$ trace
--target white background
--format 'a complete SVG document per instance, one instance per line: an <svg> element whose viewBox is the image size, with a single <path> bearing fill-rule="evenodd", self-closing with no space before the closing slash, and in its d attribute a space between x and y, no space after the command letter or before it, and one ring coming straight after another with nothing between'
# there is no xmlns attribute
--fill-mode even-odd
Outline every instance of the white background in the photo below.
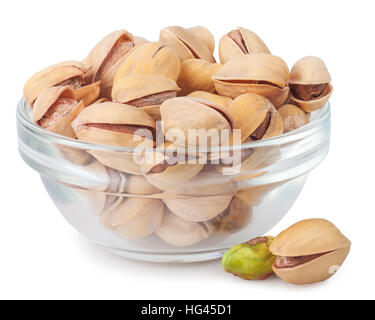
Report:
<svg viewBox="0 0 375 320"><path fill-rule="evenodd" d="M190 299L333 298L375 298L374 249L375 218L374 201L374 138L375 116L374 95L375 61L373 1L238 1L234 0L226 1L109 1L2 1L0 10L1 54L1 121L0 186L1 190L0 223L0 298L53 298L154 299L183 298ZM47 66L64 60L84 58L91 47L101 38L113 30L124 28L136 35L141 35L150 40L158 40L159 29L169 25L187 26L204 25L214 33L216 38L239 26L247 27L260 35L273 53L282 57L291 67L296 60L306 55L317 55L324 59L333 78L334 92L332 99L332 136L330 153L324 162L311 173L302 193L289 213L269 234L273 235L300 219L312 217L324 217L334 222L353 243L351 252L342 269L329 281L314 285L300 286L289 285L275 278L262 282L243 281L222 271L219 261L181 265L171 265L136 262L111 255L84 238L65 222L46 193L37 174L20 159L17 149L15 107L22 94L23 83L34 73Z"/></svg>

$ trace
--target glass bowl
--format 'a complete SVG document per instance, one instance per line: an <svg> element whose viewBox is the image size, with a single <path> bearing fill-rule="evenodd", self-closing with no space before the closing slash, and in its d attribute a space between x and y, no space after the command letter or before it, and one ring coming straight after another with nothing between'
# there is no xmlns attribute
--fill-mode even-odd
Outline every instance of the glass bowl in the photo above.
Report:
<svg viewBox="0 0 375 320"><path fill-rule="evenodd" d="M193 262L220 258L228 248L266 233L277 224L293 205L303 187L309 172L323 160L328 152L330 136L330 104L310 115L310 123L296 130L277 137L244 144L239 147L228 147L228 152L241 151L245 156L240 170L235 170L213 160L204 165L188 165L184 171L173 169L167 173L144 173L132 159L132 149L90 144L58 135L39 127L32 122L32 111L22 98L17 107L17 122L19 151L25 162L39 173L49 195L68 222L81 233L114 253L133 259L157 262ZM215 154L215 150L210 149L209 155Z"/></svg>

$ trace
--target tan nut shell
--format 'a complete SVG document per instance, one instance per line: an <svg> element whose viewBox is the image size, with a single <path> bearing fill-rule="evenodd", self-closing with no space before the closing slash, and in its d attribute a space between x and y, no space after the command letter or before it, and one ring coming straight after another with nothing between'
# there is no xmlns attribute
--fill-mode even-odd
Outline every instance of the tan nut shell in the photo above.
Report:
<svg viewBox="0 0 375 320"><path fill-rule="evenodd" d="M291 104L287 104L277 109L279 113L283 119L284 123L284 133L289 132L298 128L308 123L309 122L309 118L308 116L302 109L297 106Z"/></svg>
<svg viewBox="0 0 375 320"><path fill-rule="evenodd" d="M289 72L288 67L284 61L279 57L268 54L249 54L242 57L237 58L227 62L213 78L216 90L219 94L235 98L240 95L246 93L252 93L261 95L269 99L276 107L282 104L287 98L289 94L289 87L287 87L287 82L289 78Z"/></svg>
<svg viewBox="0 0 375 320"><path fill-rule="evenodd" d="M181 64L181 71L179 77L177 81L178 86L183 90L179 93L182 97L194 91L198 91L215 92L215 87L212 78L220 69L223 65L215 63L210 63L204 60L198 59L186 59Z"/></svg>
<svg viewBox="0 0 375 320"><path fill-rule="evenodd" d="M219 44L219 55L221 63L225 64L227 62L241 56L246 55L233 40L226 34L220 39ZM263 41L253 32L244 28L240 27L238 29L241 35L248 53L261 53L270 54L269 50Z"/></svg>
<svg viewBox="0 0 375 320"><path fill-rule="evenodd" d="M161 224L156 228L156 234L165 242L174 246L187 246L192 245L201 241L209 237L210 232L206 225L202 223L193 222L184 220L173 214L170 210L166 208L163 216Z"/></svg>
<svg viewBox="0 0 375 320"><path fill-rule="evenodd" d="M212 129L220 131L221 130L232 130L233 122L232 117L226 108L223 108L209 101L197 98L184 97L180 97L167 100L161 105L160 110L162 121L164 121L163 131L168 141L168 132L172 132L173 129L178 129L184 134L185 140L185 145L189 146L188 135L188 129L194 129L198 130L203 129L207 132ZM223 143L226 141L221 141L219 142ZM196 147L194 143L192 146Z"/></svg>
<svg viewBox="0 0 375 320"><path fill-rule="evenodd" d="M172 48L181 61L188 59L196 58L208 61L214 63L215 61L212 53L205 43L203 42L193 34L193 32L178 26L173 26L165 28L160 31L160 41L166 45Z"/></svg>
<svg viewBox="0 0 375 320"><path fill-rule="evenodd" d="M321 58L310 56L301 59L295 63L290 72L290 78L289 82L292 84L300 84L305 85L331 83L331 77L325 64Z"/></svg>
<svg viewBox="0 0 375 320"><path fill-rule="evenodd" d="M215 41L214 37L210 31L206 28L202 26L197 26L189 28L189 31L191 31L195 37L199 39L204 43L206 44L206 45L213 54L215 47Z"/></svg>
<svg viewBox="0 0 375 320"><path fill-rule="evenodd" d="M82 100L85 106L89 106L90 105L97 100L100 94L100 81L84 86L80 88L74 89L74 99L78 101Z"/></svg>
<svg viewBox="0 0 375 320"><path fill-rule="evenodd" d="M33 107L33 105L38 96L47 88L55 86L64 81L76 77L83 77L86 72L87 72L87 68L81 63L77 61L67 61L49 67L33 75L26 83L24 87L23 94L25 99L30 106Z"/></svg>
<svg viewBox="0 0 375 320"><path fill-rule="evenodd" d="M116 82L124 76L146 74L155 75L169 78L175 81L177 80L180 72L180 61L172 49L159 42L150 42L134 48L131 52L129 52L119 68L113 82Z"/></svg>
<svg viewBox="0 0 375 320"><path fill-rule="evenodd" d="M313 112L322 108L329 100L332 94L333 90L333 86L330 84L328 84L328 93L324 96L319 99L307 101L300 100L296 98L291 93L291 100L294 102L302 109L306 112Z"/></svg>
<svg viewBox="0 0 375 320"><path fill-rule="evenodd" d="M84 109L72 124L72 126L78 138L81 140L94 143L105 144L116 146L136 147L139 146L140 142L145 140L147 138L140 138L140 141L134 141L134 134L111 131L93 127L88 128L84 125L92 123L99 124L119 124L143 127L147 129L155 129L156 125L154 120L144 111L134 107L117 103L108 102L98 104L94 104Z"/></svg>
<svg viewBox="0 0 375 320"><path fill-rule="evenodd" d="M154 94L169 91L174 91L178 92L180 89L174 80L168 78L155 75L130 75L122 78L115 82L113 88L112 93L112 97L113 101L121 103L125 103L148 96Z"/></svg>
<svg viewBox="0 0 375 320"><path fill-rule="evenodd" d="M124 192L129 194L146 195L150 195L160 193L161 190L157 188L153 185L148 182L143 176L137 175L130 175L127 177L127 181L125 187Z"/></svg>
<svg viewBox="0 0 375 320"><path fill-rule="evenodd" d="M60 98L67 98L74 99L74 93L72 87L68 86L60 86L58 87L52 87L48 88L41 93L35 102L33 109L33 121L38 122L55 102ZM50 131L68 137L73 138L77 137L71 126L71 124L73 121L85 107L81 100L70 112L54 123L46 128L46 129Z"/></svg>
<svg viewBox="0 0 375 320"><path fill-rule="evenodd" d="M161 120L160 109L160 105L152 105L154 106L150 106L140 107L140 109L144 110L147 114L151 116L155 121L159 121Z"/></svg>
<svg viewBox="0 0 375 320"><path fill-rule="evenodd" d="M213 103L222 107L227 108L230 104L232 101L233 100L229 97L221 96L217 94L203 91L194 91L187 96L189 97L193 97L202 99L207 100Z"/></svg>
<svg viewBox="0 0 375 320"><path fill-rule="evenodd" d="M196 197L176 198L170 197L162 198L164 202L171 211L176 215L185 220L198 222L207 221L212 219L217 216L227 208L229 204L233 197L230 193L226 195L204 196L200 197Z"/></svg>

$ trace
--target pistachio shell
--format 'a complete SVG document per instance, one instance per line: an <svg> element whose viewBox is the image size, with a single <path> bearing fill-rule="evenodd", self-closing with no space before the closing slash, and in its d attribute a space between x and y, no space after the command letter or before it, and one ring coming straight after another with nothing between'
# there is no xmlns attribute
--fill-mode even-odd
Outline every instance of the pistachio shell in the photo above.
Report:
<svg viewBox="0 0 375 320"><path fill-rule="evenodd" d="M143 37L137 36L133 36L134 42L136 45L140 45L150 42L147 40Z"/></svg>
<svg viewBox="0 0 375 320"><path fill-rule="evenodd" d="M156 121L161 121L160 109L160 105L152 105L154 106L150 106L140 107L141 110L143 110L149 115Z"/></svg>
<svg viewBox="0 0 375 320"><path fill-rule="evenodd" d="M233 123L232 118L228 110L212 103L206 100L195 98L180 97L167 100L161 105L160 110L162 121L164 122L163 131L167 141L172 138L167 134L175 131L173 130L179 130L184 136L185 141L184 142L186 146L196 147L195 141L189 141L189 130L205 130L204 134L210 135L210 130L215 130L219 133L223 130L228 130L231 132ZM216 137L215 141L211 141L211 147L227 141L224 139L218 139L221 137ZM175 141L176 144L183 143L180 141Z"/></svg>
<svg viewBox="0 0 375 320"><path fill-rule="evenodd" d="M305 85L316 84L331 83L331 77L324 62L318 57L309 56L303 58L296 62L292 69L291 69L289 82L292 84L300 84Z"/></svg>
<svg viewBox="0 0 375 320"><path fill-rule="evenodd" d="M350 251L350 247L344 247L344 248L336 250L321 256L306 263L292 268L277 268L274 263L273 270L277 276L281 278L285 281L289 283L296 284L309 284L314 283L325 280L331 277L336 272L338 267L342 265Z"/></svg>
<svg viewBox="0 0 375 320"><path fill-rule="evenodd" d="M227 208L229 204L233 197L233 195L228 194L226 195L206 196L202 197L173 198L164 198L163 201L172 212L176 215L185 220L198 222L210 220L217 216Z"/></svg>
<svg viewBox="0 0 375 320"><path fill-rule="evenodd" d="M89 153L88 154L86 150L79 149L74 147L72 147L60 145L58 147L60 151L64 158L75 165L84 166L90 163L93 159Z"/></svg>
<svg viewBox="0 0 375 320"><path fill-rule="evenodd" d="M156 126L154 120L145 112L135 107L111 102L103 102L105 103L95 104L88 107L83 110L72 124L72 126L78 138L84 141L95 143L129 147L136 147L147 140L152 145L153 144L147 137L139 136L138 139L134 139L135 130L144 130L140 133L152 133ZM116 130L111 128L116 125L124 128L124 130Z"/></svg>
<svg viewBox="0 0 375 320"><path fill-rule="evenodd" d="M58 87L52 87L48 88L41 93L35 102L33 110L33 121L48 130L74 139L76 136L71 126L72 122L84 108L83 102L78 102L74 100L74 93L71 86L60 86Z"/></svg>
<svg viewBox="0 0 375 320"><path fill-rule="evenodd" d="M86 76L86 81L89 83L101 80L102 76L108 72L119 59L120 59L134 46L133 37L131 34L124 30L119 30L111 33L101 40L91 51L87 57L84 61L84 64L92 67L90 71Z"/></svg>
<svg viewBox="0 0 375 320"><path fill-rule="evenodd" d="M192 32L194 36L202 41L202 42L206 44L206 45L213 54L215 47L215 42L214 37L210 31L206 28L202 26L196 26L188 29L188 30Z"/></svg>
<svg viewBox="0 0 375 320"><path fill-rule="evenodd" d="M222 107L227 108L232 101L233 100L229 97L221 96L217 94L203 91L194 91L187 96L189 97L193 97L202 99L207 100L213 103Z"/></svg>
<svg viewBox="0 0 375 320"><path fill-rule="evenodd" d="M160 192L160 190L153 185L148 182L143 176L137 175L129 175L127 179L127 181L124 192L129 194L146 195L156 194Z"/></svg>
<svg viewBox="0 0 375 320"><path fill-rule="evenodd" d="M74 90L74 99L78 101L82 100L84 105L87 106L91 105L92 103L98 99L100 92L100 81L93 83Z"/></svg>
<svg viewBox="0 0 375 320"><path fill-rule="evenodd" d="M87 68L81 63L77 61L67 61L49 67L33 75L26 83L23 91L24 97L28 104L32 107L35 101L40 94L47 88L57 86L71 79L77 78L82 80L84 75L87 71Z"/></svg>
<svg viewBox="0 0 375 320"><path fill-rule="evenodd" d="M300 108L294 105L290 104L287 104L277 109L280 115L283 119L284 125L284 133L289 132L298 128L308 123L309 119L307 114Z"/></svg>
<svg viewBox="0 0 375 320"><path fill-rule="evenodd" d="M221 63L225 63L238 57L240 57L246 54L257 53L261 53L270 54L269 50L262 40L253 32L244 28L240 27L236 30L234 30L225 35L220 39L219 46L219 54Z"/></svg>
<svg viewBox="0 0 375 320"><path fill-rule="evenodd" d="M279 184L270 184L268 185L251 188L240 191L236 196L246 203L256 206L260 204L263 200L266 195L276 188Z"/></svg>
<svg viewBox="0 0 375 320"><path fill-rule="evenodd" d="M322 108L327 103L331 96L333 91L333 86L329 83L328 86L327 94L319 99L307 101L303 101L296 98L295 98L292 93L291 100L294 102L303 110L306 112L313 112Z"/></svg>
<svg viewBox="0 0 375 320"><path fill-rule="evenodd" d="M162 29L160 33L160 41L166 45L172 48L181 61L188 59L196 58L208 61L214 63L215 61L212 53L205 43L198 38L190 31L181 27L173 26Z"/></svg>
<svg viewBox="0 0 375 320"><path fill-rule="evenodd" d="M179 77L177 81L178 86L182 89L179 94L183 96L188 94L194 91L198 91L215 92L215 87L212 78L220 69L222 66L221 64L213 63L198 59L186 59L181 64L181 71Z"/></svg>
<svg viewBox="0 0 375 320"><path fill-rule="evenodd" d="M288 256L292 257L309 255L333 251L349 247L351 243L339 230L335 225L328 221L323 219L309 219L298 222L282 232L277 236L271 247L272 253L279 256Z"/></svg>
<svg viewBox="0 0 375 320"><path fill-rule="evenodd" d="M149 42L137 47L128 54L120 66L114 79L115 82L124 77L130 75L139 75L144 74L155 75L165 77L177 81L180 71L180 61L172 49L159 42Z"/></svg>
<svg viewBox="0 0 375 320"><path fill-rule="evenodd" d="M173 214L170 210L166 208L163 217L161 224L156 228L156 234L165 242L174 246L187 246L192 245L201 241L209 237L210 231L204 223L193 222L184 220Z"/></svg>
<svg viewBox="0 0 375 320"><path fill-rule="evenodd" d="M155 75L130 75L122 78L115 82L113 87L112 94L112 98L115 102L132 104L132 101L146 97L152 95L164 92L177 92L181 90L177 85L175 81L168 78Z"/></svg>

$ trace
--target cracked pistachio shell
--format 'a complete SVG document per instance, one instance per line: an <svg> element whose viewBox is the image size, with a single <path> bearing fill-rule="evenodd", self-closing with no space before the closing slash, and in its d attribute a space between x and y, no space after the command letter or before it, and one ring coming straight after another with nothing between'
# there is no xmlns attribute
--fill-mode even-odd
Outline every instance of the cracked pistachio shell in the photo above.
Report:
<svg viewBox="0 0 375 320"><path fill-rule="evenodd" d="M246 54L261 53L270 54L269 50L263 41L253 32L245 28L239 27L239 28L228 33L221 38L219 42L219 55L221 63L225 64L225 63L238 57L240 57Z"/></svg>
<svg viewBox="0 0 375 320"><path fill-rule="evenodd" d="M33 107L33 105L38 96L47 88L57 86L71 79L74 81L74 79L78 79L78 82L83 81L83 77L88 70L83 64L77 61L67 61L49 67L33 75L26 83L23 90L23 94L25 99L30 106Z"/></svg>
<svg viewBox="0 0 375 320"><path fill-rule="evenodd" d="M132 198L124 198L121 203L112 210L108 210L101 215L100 219L103 225L109 228L113 229L126 239L133 240L141 239L153 233L160 224L163 216L164 206L161 200L154 199Z"/></svg>
<svg viewBox="0 0 375 320"><path fill-rule="evenodd" d="M274 237L259 237L242 244L236 246L227 251L224 255L222 261L223 269L228 272L247 280L264 280L273 274L272 265L275 259L269 249Z"/></svg>
<svg viewBox="0 0 375 320"><path fill-rule="evenodd" d="M148 182L144 177L145 176L135 175L130 175L127 177L127 181L124 192L130 194L144 195L148 195L160 193L161 190L157 188L153 185Z"/></svg>
<svg viewBox="0 0 375 320"><path fill-rule="evenodd" d="M114 79L114 83L125 76L145 74L154 75L165 77L177 81L180 71L180 61L172 49L159 42L149 42L136 47L126 56L118 70Z"/></svg>
<svg viewBox="0 0 375 320"><path fill-rule="evenodd" d="M188 30L192 32L195 37L199 39L204 43L206 44L206 45L213 54L215 47L215 40L213 34L206 28L202 26L196 26L188 29Z"/></svg>
<svg viewBox="0 0 375 320"><path fill-rule="evenodd" d="M287 282L297 284L302 284L313 283L326 280L332 276L337 266L341 266L345 260L350 250L351 243L340 231L335 225L328 221L323 219L309 219L298 222L282 232L275 238L275 243L271 245L270 250L274 255L288 257L297 257L317 254L326 253L308 262L289 268L278 268L274 263L273 269L277 275Z"/></svg>
<svg viewBox="0 0 375 320"><path fill-rule="evenodd" d="M131 34L124 30L119 30L111 33L105 37L91 50L89 54L84 61L84 64L92 67L86 76L86 81L89 83L95 82L101 80L102 76L106 73L113 67L116 62L129 52L134 46L134 40Z"/></svg>
<svg viewBox="0 0 375 320"><path fill-rule="evenodd" d="M179 163L178 159L170 159L168 164L168 152L172 152L176 150L177 147L167 141L165 144L150 152L146 152L145 158L145 162L142 166L143 173L147 181L159 189L166 191L177 188L182 185L184 185L196 176L202 169L204 165L199 163L193 164L185 163L185 154L183 163Z"/></svg>
<svg viewBox="0 0 375 320"><path fill-rule="evenodd" d="M292 131L298 128L303 126L309 122L309 117L302 109L297 106L291 104L287 104L277 109L279 113L283 119L284 125L284 133Z"/></svg>
<svg viewBox="0 0 375 320"><path fill-rule="evenodd" d="M289 94L289 87L286 85L289 78L289 72L288 67L284 61L279 57L268 54L249 54L242 57L236 58L226 63L213 78L216 90L221 95L227 96L234 98L242 94L251 93L261 95L267 98L277 107L284 103Z"/></svg>
<svg viewBox="0 0 375 320"><path fill-rule="evenodd" d="M143 143L153 146L153 142L147 137L140 135L152 133L156 126L155 122L146 112L135 107L111 102L106 102L98 104L94 104L84 109L75 120L72 124L72 126L78 138L81 140L93 143L112 145L113 146L136 147ZM139 136L135 140L136 131L141 131Z"/></svg>
<svg viewBox="0 0 375 320"><path fill-rule="evenodd" d="M178 78L177 82L178 86L183 90L179 93L182 97L194 91L198 91L215 92L215 87L212 78L220 69L223 65L216 63L211 63L204 60L198 59L186 59L181 64L181 71Z"/></svg>
<svg viewBox="0 0 375 320"><path fill-rule="evenodd" d="M173 92L177 93L180 89L174 80L165 77L154 75L131 75L123 77L113 84L112 97L113 101L117 102L122 103L132 104L133 101L149 96L161 93L169 92Z"/></svg>
<svg viewBox="0 0 375 320"><path fill-rule="evenodd" d="M175 246L187 246L192 245L201 241L209 237L211 233L207 225L203 223L188 221L184 220L179 217L175 215L166 207L161 223L156 229L156 233L160 239L169 244Z"/></svg>
<svg viewBox="0 0 375 320"><path fill-rule="evenodd" d="M35 102L33 109L33 121L39 125L50 131L68 137L73 138L77 137L71 126L73 121L85 107L82 101L78 103L74 98L74 92L72 86L59 86L57 87L52 87L48 88L41 93Z"/></svg>
<svg viewBox="0 0 375 320"><path fill-rule="evenodd" d="M75 100L80 101L82 100L84 105L88 106L95 102L99 97L100 93L100 81L94 83L75 89L74 90L74 96Z"/></svg>
<svg viewBox="0 0 375 320"><path fill-rule="evenodd" d="M181 61L188 59L198 58L213 63L215 62L215 58L214 58L212 53L205 43L199 38L194 35L194 33L187 29L177 26L173 26L165 28L160 31L160 39L159 41L172 48Z"/></svg>
<svg viewBox="0 0 375 320"><path fill-rule="evenodd" d="M194 91L187 96L189 97L193 97L202 99L207 100L213 103L222 107L227 108L232 101L233 100L229 97L221 96L217 94L204 91Z"/></svg>
<svg viewBox="0 0 375 320"><path fill-rule="evenodd" d="M161 105L152 105L154 106L150 106L140 107L141 110L143 110L149 115L156 121L161 121L160 106Z"/></svg>
<svg viewBox="0 0 375 320"><path fill-rule="evenodd" d="M167 100L160 107L161 118L164 123L163 130L166 140L173 139L167 134L177 130L183 134L184 141L176 141L174 143L188 146L196 147L195 140L192 142L188 140L189 130L199 130L204 129L208 135L212 129L218 132L222 130L232 131L233 123L232 117L226 108L221 107L207 100L189 97L180 97ZM211 146L216 146L225 142L228 140L220 139L222 137L217 137L216 141L211 141Z"/></svg>
<svg viewBox="0 0 375 320"><path fill-rule="evenodd" d="M166 205L174 214L183 219L189 221L193 221L197 222L208 221L214 218L224 211L227 208L233 197L232 193L226 195L222 195L195 197L188 197L182 198L174 197L166 197L162 199Z"/></svg>

